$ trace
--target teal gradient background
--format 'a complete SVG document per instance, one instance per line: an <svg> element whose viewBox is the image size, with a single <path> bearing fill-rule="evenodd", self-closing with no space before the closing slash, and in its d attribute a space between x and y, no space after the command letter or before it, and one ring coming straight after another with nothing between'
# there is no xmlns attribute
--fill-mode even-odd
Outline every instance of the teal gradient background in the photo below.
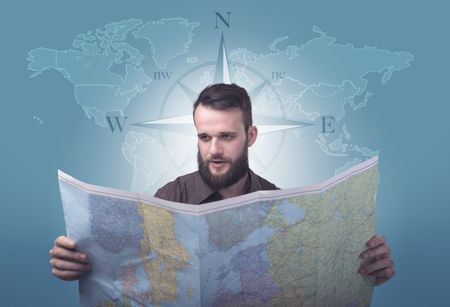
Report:
<svg viewBox="0 0 450 307"><path fill-rule="evenodd" d="M358 129L353 130L352 137L369 147L380 150L380 170L381 178L377 199L377 232L386 236L393 252L397 274L392 281L376 288L371 306L444 306L450 301L450 193L450 101L448 97L449 47L448 36L450 7L440 2L418 4L406 1L279 1L273 2L251 1L85 1L71 2L55 1L17 2L2 5L0 12L1 36L1 160L0 187L1 191L0 256L0 306L78 306L77 283L59 281L51 275L48 252L57 236L64 233L65 229L56 176L58 168L91 183L127 189L132 170L112 153L117 149L108 129L96 129L73 99L73 86L54 71L46 72L45 77L30 79L26 59L29 50L42 46L63 50L70 47L75 36L113 21L131 18L154 20L166 17L180 17L212 24L210 28L202 27L206 34L215 35L213 12L233 12L233 27L239 28L239 35L234 35L232 44L255 50L265 50L275 37L287 35L291 41L304 42L313 37L312 26L316 25L343 43L351 43L358 48L368 45L393 51L405 50L415 56L412 66L394 74L391 80L377 91L366 108L359 111L351 121ZM45 123L38 126L32 116L43 114Z"/></svg>

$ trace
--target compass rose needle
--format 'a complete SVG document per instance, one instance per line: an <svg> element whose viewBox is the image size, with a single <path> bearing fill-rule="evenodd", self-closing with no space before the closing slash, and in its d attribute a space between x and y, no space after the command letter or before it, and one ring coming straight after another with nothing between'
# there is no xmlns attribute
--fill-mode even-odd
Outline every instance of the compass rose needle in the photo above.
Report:
<svg viewBox="0 0 450 307"><path fill-rule="evenodd" d="M132 124L135 126L154 129L162 130L171 132L175 132L183 134L191 135L195 135L195 128L193 122L192 115L186 115L168 118L156 120L142 122Z"/></svg>
<svg viewBox="0 0 450 307"><path fill-rule="evenodd" d="M193 90L189 87L185 85L185 84L181 82L177 82L177 83L192 103L193 104L197 98L197 97L199 93Z"/></svg>
<svg viewBox="0 0 450 307"><path fill-rule="evenodd" d="M255 123L258 127L260 134L265 134L282 131L296 128L300 128L307 127L315 125L314 123L302 121L290 120L261 115L254 115L255 119Z"/></svg>
<svg viewBox="0 0 450 307"><path fill-rule="evenodd" d="M267 80L265 80L262 82L257 86L253 89L249 91L249 96L256 100L260 95L264 88L265 88L267 84Z"/></svg>
<svg viewBox="0 0 450 307"><path fill-rule="evenodd" d="M224 39L223 33L222 32L221 36L219 49L216 64L216 68L215 72L214 83L220 83L231 84L231 78L229 69L228 56Z"/></svg>

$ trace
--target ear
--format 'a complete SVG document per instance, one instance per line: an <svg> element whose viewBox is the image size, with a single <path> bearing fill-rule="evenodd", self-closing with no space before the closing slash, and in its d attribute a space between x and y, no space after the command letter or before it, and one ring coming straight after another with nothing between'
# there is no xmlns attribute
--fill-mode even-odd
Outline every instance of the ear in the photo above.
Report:
<svg viewBox="0 0 450 307"><path fill-rule="evenodd" d="M248 147L252 146L255 142L258 134L258 131L256 126L250 126L247 133L248 143Z"/></svg>

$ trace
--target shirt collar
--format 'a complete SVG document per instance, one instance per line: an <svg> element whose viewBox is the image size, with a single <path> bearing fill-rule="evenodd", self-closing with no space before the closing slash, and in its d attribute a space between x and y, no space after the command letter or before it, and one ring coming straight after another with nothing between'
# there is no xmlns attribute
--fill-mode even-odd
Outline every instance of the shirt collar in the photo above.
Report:
<svg viewBox="0 0 450 307"><path fill-rule="evenodd" d="M210 198L214 194L219 192L213 189L203 180L198 171L194 173L194 175L191 187L192 191L190 203L199 204L203 203L206 199ZM248 175L249 175L246 183L246 187L247 193L249 193L257 191L262 190L261 184L257 178L257 175L253 171L249 169Z"/></svg>
<svg viewBox="0 0 450 307"><path fill-rule="evenodd" d="M212 189L209 185L205 183L200 175L198 171L194 173L193 179L191 187L192 191L190 203L196 204L200 204L209 197L213 194L217 192L216 191Z"/></svg>

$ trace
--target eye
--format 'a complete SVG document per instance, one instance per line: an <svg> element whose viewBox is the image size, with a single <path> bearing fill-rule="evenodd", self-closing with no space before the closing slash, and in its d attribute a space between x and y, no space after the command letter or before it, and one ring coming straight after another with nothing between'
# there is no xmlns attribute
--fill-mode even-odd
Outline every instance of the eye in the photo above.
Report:
<svg viewBox="0 0 450 307"><path fill-rule="evenodd" d="M210 140L210 137L207 135L201 134L203 135L200 135L198 136L199 140L203 141L201 142L206 142Z"/></svg>
<svg viewBox="0 0 450 307"><path fill-rule="evenodd" d="M230 134L223 134L222 136L221 134L221 139L227 141L232 140L234 137L234 135Z"/></svg>

